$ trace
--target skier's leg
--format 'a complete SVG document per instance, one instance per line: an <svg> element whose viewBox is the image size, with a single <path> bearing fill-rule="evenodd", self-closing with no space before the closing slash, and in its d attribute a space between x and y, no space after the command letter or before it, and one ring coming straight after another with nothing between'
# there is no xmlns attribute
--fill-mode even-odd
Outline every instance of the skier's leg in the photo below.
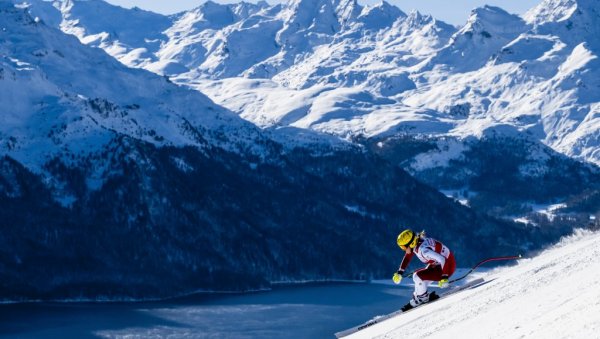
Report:
<svg viewBox="0 0 600 339"><path fill-rule="evenodd" d="M429 276L429 274L423 273L421 273L427 271L427 269L426 269L415 272L413 275L413 279L415 286L415 290L414 295L417 296L425 294L427 291L427 289L432 280L425 280L420 276Z"/></svg>
<svg viewBox="0 0 600 339"><path fill-rule="evenodd" d="M432 281L440 281L442 273L440 266L429 266L429 267L416 271L413 275L413 280L415 284L415 289L413 301L411 301L412 306L416 306L418 304L429 301L430 296L427 292L427 288Z"/></svg>
<svg viewBox="0 0 600 339"><path fill-rule="evenodd" d="M427 287L432 281L431 277L441 276L441 269L433 267L428 267L416 271L413 275L413 280L415 284L415 290L413 294L413 298L407 304L402 307L402 311L406 311L430 300L429 295L427 292ZM439 272L435 271L439 270Z"/></svg>
<svg viewBox="0 0 600 339"><path fill-rule="evenodd" d="M426 268L418 270L413 274L413 279L415 282L415 287L419 281L428 281L429 283L433 281L439 281L442 275L442 271L441 266L438 265L434 266L429 266Z"/></svg>

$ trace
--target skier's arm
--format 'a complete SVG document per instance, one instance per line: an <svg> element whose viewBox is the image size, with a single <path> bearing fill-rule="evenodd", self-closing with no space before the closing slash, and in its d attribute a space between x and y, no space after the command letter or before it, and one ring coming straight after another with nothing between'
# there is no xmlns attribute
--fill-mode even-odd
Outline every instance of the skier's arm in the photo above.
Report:
<svg viewBox="0 0 600 339"><path fill-rule="evenodd" d="M421 253L423 257L429 260L434 261L439 264L442 268L443 273L445 271L444 270L446 262L446 258L440 254L429 248L424 248Z"/></svg>
<svg viewBox="0 0 600 339"><path fill-rule="evenodd" d="M402 274L405 270L409 264L411 260L414 255L414 252L409 253L411 254L407 253L406 252L401 263L398 270L398 273Z"/></svg>

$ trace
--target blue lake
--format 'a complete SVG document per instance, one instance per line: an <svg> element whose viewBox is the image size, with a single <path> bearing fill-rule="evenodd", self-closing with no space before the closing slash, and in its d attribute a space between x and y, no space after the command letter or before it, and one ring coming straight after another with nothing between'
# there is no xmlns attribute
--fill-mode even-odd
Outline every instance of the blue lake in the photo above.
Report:
<svg viewBox="0 0 600 339"><path fill-rule="evenodd" d="M404 284L399 286L375 283L327 283L277 287L273 291L244 294L210 295L197 295L170 301L135 303L47 303L0 305L0 337L31 338L251 338L334 338L334 333L359 324L376 316L392 312L400 308L411 297L412 285Z"/></svg>

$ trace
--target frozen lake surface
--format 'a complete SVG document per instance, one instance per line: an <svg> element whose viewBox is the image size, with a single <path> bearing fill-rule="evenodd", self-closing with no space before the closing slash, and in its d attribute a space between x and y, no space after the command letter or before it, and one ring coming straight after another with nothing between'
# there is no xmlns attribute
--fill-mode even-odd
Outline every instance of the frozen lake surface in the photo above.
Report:
<svg viewBox="0 0 600 339"><path fill-rule="evenodd" d="M0 337L31 338L243 338L333 338L335 332L357 325L377 315L386 314L399 309L410 297L412 286L406 283L399 286L377 283L330 283L280 287L271 291L247 294L209 295L198 295L175 300L156 302L108 304L88 303L48 303L0 305Z"/></svg>

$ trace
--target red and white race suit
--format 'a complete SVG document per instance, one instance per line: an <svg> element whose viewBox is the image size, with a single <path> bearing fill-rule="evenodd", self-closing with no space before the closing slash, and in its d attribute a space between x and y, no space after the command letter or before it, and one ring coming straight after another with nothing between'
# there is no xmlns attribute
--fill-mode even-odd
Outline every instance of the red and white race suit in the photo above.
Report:
<svg viewBox="0 0 600 339"><path fill-rule="evenodd" d="M410 254L406 253L399 268L404 271L415 254L423 263L428 264L427 267L417 270L413 275L413 279L415 283L415 295L421 295L427 292L428 285L433 281L440 281L443 276L449 277L454 273L456 266L454 255L443 243L431 238L422 238Z"/></svg>

